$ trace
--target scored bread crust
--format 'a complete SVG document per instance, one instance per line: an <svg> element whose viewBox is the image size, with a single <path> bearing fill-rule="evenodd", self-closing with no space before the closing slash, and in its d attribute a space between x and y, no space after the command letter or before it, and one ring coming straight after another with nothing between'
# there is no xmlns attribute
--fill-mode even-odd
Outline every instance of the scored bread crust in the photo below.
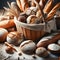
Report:
<svg viewBox="0 0 60 60"><path fill-rule="evenodd" d="M29 7L28 0L16 0L17 4L22 12L23 11L24 11Z"/></svg>
<svg viewBox="0 0 60 60"><path fill-rule="evenodd" d="M37 44L37 47L47 47L48 45L57 41L60 39L60 33L57 34L53 37L51 39L40 42L40 40Z"/></svg>
<svg viewBox="0 0 60 60"><path fill-rule="evenodd" d="M44 13L48 14L52 8L53 4L53 0L48 0L48 1L45 6L43 10Z"/></svg>
<svg viewBox="0 0 60 60"><path fill-rule="evenodd" d="M60 7L60 3L59 3L57 4L53 7L53 8L48 14L45 20L48 21L51 19L52 19L56 12Z"/></svg>

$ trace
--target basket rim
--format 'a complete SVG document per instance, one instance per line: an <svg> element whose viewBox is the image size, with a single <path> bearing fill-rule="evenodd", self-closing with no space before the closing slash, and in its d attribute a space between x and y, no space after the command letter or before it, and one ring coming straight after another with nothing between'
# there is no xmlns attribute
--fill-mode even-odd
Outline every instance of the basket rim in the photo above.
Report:
<svg viewBox="0 0 60 60"><path fill-rule="evenodd" d="M44 23L36 24L30 24L18 21L19 20L15 17L14 16L14 20L18 22L24 24L22 25L34 26L45 25L45 21Z"/></svg>

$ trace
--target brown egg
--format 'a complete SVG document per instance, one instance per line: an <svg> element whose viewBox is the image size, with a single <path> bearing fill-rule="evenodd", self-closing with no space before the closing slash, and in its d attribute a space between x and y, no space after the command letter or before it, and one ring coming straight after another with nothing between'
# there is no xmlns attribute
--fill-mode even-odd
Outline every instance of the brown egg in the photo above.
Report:
<svg viewBox="0 0 60 60"><path fill-rule="evenodd" d="M23 38L22 34L19 33L15 31L14 32L10 32L7 36L7 42L15 45L19 45L23 39Z"/></svg>
<svg viewBox="0 0 60 60"><path fill-rule="evenodd" d="M6 39L8 32L6 29L2 28L0 28L0 42L4 42Z"/></svg>

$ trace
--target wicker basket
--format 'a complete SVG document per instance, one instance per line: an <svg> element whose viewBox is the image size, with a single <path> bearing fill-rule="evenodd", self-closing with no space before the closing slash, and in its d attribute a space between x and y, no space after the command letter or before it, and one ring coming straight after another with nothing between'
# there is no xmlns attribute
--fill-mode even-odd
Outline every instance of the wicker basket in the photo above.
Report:
<svg viewBox="0 0 60 60"><path fill-rule="evenodd" d="M42 35L43 37L45 33L46 35L46 31L49 31L50 32L52 28L49 27L44 24L46 23L36 24L28 24L18 21L16 17L15 16L14 21L16 25L17 30L19 33L23 33L23 34L26 39L30 39L34 41L42 37ZM51 23L50 21L50 25L51 27ZM53 25L54 25L54 24L53 23ZM49 30L49 28L50 28L50 29Z"/></svg>

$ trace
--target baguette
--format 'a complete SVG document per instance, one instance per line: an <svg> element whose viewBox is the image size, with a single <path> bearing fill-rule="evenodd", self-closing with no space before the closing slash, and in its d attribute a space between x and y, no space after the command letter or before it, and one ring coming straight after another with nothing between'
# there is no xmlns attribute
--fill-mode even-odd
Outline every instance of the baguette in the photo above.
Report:
<svg viewBox="0 0 60 60"><path fill-rule="evenodd" d="M35 7L36 5L34 2L34 0L31 1L31 6Z"/></svg>
<svg viewBox="0 0 60 60"><path fill-rule="evenodd" d="M59 3L55 5L53 9L49 12L45 20L47 21L48 20L52 19L56 12L60 7L60 3Z"/></svg>
<svg viewBox="0 0 60 60"><path fill-rule="evenodd" d="M20 0L16 0L16 2L20 10L22 11L22 8Z"/></svg>
<svg viewBox="0 0 60 60"><path fill-rule="evenodd" d="M32 0L31 3L32 6L36 6L36 3L35 5L34 0ZM38 4L40 1L40 0L36 0Z"/></svg>
<svg viewBox="0 0 60 60"><path fill-rule="evenodd" d="M39 0L35 0L39 3L41 1Z"/></svg>
<svg viewBox="0 0 60 60"><path fill-rule="evenodd" d="M60 39L60 33L59 33L50 39L40 42L40 40L37 44L37 47L47 47L48 45L57 41Z"/></svg>
<svg viewBox="0 0 60 60"><path fill-rule="evenodd" d="M17 2L17 4L22 11L24 11L29 7L28 0L16 0Z"/></svg>
<svg viewBox="0 0 60 60"><path fill-rule="evenodd" d="M48 1L45 6L43 10L44 13L47 14L49 13L52 8L53 4L53 0L48 0Z"/></svg>
<svg viewBox="0 0 60 60"><path fill-rule="evenodd" d="M41 8L42 9L43 9L45 4L46 0L40 0L39 4Z"/></svg>
<svg viewBox="0 0 60 60"><path fill-rule="evenodd" d="M11 27L15 26L14 20L12 19L10 20L6 20L0 21L0 28L6 28L7 29Z"/></svg>

